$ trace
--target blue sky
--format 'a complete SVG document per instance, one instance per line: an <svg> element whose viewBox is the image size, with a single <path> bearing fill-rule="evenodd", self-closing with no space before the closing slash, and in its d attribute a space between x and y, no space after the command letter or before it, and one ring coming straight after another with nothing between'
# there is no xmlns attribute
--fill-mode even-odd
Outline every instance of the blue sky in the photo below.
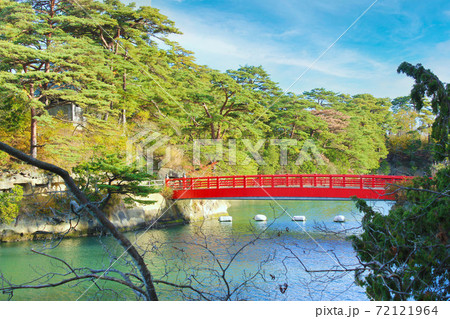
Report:
<svg viewBox="0 0 450 319"><path fill-rule="evenodd" d="M183 34L171 37L184 47L195 52L196 62L220 70L235 69L242 65L262 65L283 89L289 88L298 78L375 0L231 0L212 1L196 0L133 0L138 5L152 5L174 21ZM400 62L420 63L429 68L445 82L450 82L450 0L378 0L372 8L291 88L292 92L299 93L321 87L337 92L351 94L370 93L378 97L395 97L409 94L413 80L395 72Z"/></svg>

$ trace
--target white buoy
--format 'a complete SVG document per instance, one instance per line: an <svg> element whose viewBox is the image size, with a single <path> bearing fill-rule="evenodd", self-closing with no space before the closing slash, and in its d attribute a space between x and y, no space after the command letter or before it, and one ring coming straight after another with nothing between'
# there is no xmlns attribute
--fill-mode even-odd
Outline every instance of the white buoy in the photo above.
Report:
<svg viewBox="0 0 450 319"><path fill-rule="evenodd" d="M304 216L293 216L292 219L294 221L306 221L306 217Z"/></svg>
<svg viewBox="0 0 450 319"><path fill-rule="evenodd" d="M255 214L254 220L257 221L266 221L267 219L267 217L266 216L261 214L257 214L256 216Z"/></svg>
<svg viewBox="0 0 450 319"><path fill-rule="evenodd" d="M232 216L220 216L219 218L219 222L232 222Z"/></svg>
<svg viewBox="0 0 450 319"><path fill-rule="evenodd" d="M334 222L343 222L345 221L345 217L342 215L338 215L334 217Z"/></svg>

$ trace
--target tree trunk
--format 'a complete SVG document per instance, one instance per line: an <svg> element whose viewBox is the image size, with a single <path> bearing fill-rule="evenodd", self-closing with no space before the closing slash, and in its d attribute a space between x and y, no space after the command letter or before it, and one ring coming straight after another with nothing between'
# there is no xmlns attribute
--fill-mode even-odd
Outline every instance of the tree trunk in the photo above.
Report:
<svg viewBox="0 0 450 319"><path fill-rule="evenodd" d="M217 130L216 135L213 139L217 139L216 140L220 138L221 129L220 122L217 126Z"/></svg>
<svg viewBox="0 0 450 319"><path fill-rule="evenodd" d="M124 109L122 109L121 116L121 120L123 128L123 131L125 134L126 130L127 123L126 116L126 110Z"/></svg>
<svg viewBox="0 0 450 319"><path fill-rule="evenodd" d="M213 118L208 109L207 105L204 103L203 102L203 106L207 116L211 119L210 127L211 135L211 139L216 139L216 133L214 124L212 120Z"/></svg>
<svg viewBox="0 0 450 319"><path fill-rule="evenodd" d="M292 139L294 135L296 127L296 126L295 122L292 127L292 128L289 138Z"/></svg>
<svg viewBox="0 0 450 319"><path fill-rule="evenodd" d="M36 158L37 158L37 130L36 109L33 107L31 107L31 117L30 136L30 153L31 157Z"/></svg>

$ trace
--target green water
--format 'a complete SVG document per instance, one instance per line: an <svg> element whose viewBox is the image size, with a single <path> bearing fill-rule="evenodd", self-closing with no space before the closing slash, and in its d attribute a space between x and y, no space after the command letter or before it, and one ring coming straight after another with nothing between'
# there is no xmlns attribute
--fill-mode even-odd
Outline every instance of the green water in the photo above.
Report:
<svg viewBox="0 0 450 319"><path fill-rule="evenodd" d="M149 252L144 256L155 279L194 285L212 299L219 299L226 295L227 285L236 290L230 299L245 300L366 300L363 290L353 284L353 273L333 272L308 272L304 270L340 269L336 260L350 267L356 263L355 255L350 243L344 239L343 233L350 234L359 223L360 217L352 202L310 201L230 201L229 213L233 218L233 223L220 223L215 219L202 223L127 234L130 239ZM115 241L108 237L92 238L63 239L56 249L47 249L52 243L44 242L4 243L0 245L0 270L6 279L14 283L24 283L47 273L64 273L68 270L61 262L33 253L32 248L63 259L73 267L88 267L94 269L106 269L112 261L119 270L128 269L127 259L120 256L122 251ZM74 282L57 288L18 290L14 292L13 300L135 300L135 295L128 289L120 285L86 282L78 284ZM181 291L165 285L157 285L158 294L161 300L197 299L198 295L187 290ZM226 284L220 278L220 267L225 268L234 254L262 232L261 238L243 249L234 259L225 272ZM290 215L305 215L308 221L298 223L291 221ZM265 214L268 218L267 222L254 222L254 214ZM345 215L346 223L333 223L335 215ZM385 212L388 208L388 203L378 202L375 206ZM324 228L340 233L340 235L326 234ZM11 296L3 295L0 300L6 300Z"/></svg>

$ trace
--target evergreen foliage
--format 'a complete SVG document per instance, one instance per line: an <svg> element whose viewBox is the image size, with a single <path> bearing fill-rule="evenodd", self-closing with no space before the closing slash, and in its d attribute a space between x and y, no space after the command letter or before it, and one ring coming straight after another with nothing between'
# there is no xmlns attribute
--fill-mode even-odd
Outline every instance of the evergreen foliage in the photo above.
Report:
<svg viewBox="0 0 450 319"><path fill-rule="evenodd" d="M431 110L436 116L435 120L432 126L432 136L435 141L435 152L434 156L436 160L441 161L449 158L449 154L450 100L450 84L441 82L439 78L428 69L425 69L421 64L413 65L404 61L398 68L398 73L403 73L415 79L415 83L411 91L411 99L417 111L421 111L426 105L425 99L427 97L431 98Z"/></svg>
<svg viewBox="0 0 450 319"><path fill-rule="evenodd" d="M450 296L449 238L450 234L449 209L450 205L449 191L450 179L450 168L444 160L441 167L433 178L415 178L411 184L399 185L397 202L387 215L373 211L364 201L359 200L356 205L365 214L362 221L363 234L352 237L353 246L365 270L356 274L357 283L366 288L366 293L371 299L380 300L448 300ZM447 160L449 123L448 112L449 103L448 94L448 85L444 84L431 72L420 65L414 66L405 62L399 66L399 71L415 78L416 82L411 92L411 98L418 112L426 106L424 99L426 95L432 97L431 106L436 118L432 126L432 136L435 140L435 159ZM411 111L407 105L410 98L402 98L395 101L396 106L394 110L397 115ZM411 133L416 124L408 121L402 127ZM423 125L418 130L424 130Z"/></svg>
<svg viewBox="0 0 450 319"><path fill-rule="evenodd" d="M362 200L357 202L358 208L365 213L362 223L363 235L353 237L353 245L362 263L366 268L368 272L359 272L356 278L358 284L366 288L366 292L369 298L377 300L448 300L450 295L450 288L449 284L450 276L449 241L450 222L449 217L450 198L448 194L450 182L450 167L437 172L435 179L421 178L414 179L412 185L406 185L404 202L399 200L387 215L376 212Z"/></svg>
<svg viewBox="0 0 450 319"><path fill-rule="evenodd" d="M146 173L140 168L135 165L128 165L125 160L114 154L109 154L102 157L95 157L88 161L80 164L73 168L73 172L78 176L77 182L86 194L89 194L91 201L102 201L102 205L105 206L113 194L125 195L124 201L128 203L137 202L147 204L153 203L155 201L139 199L138 197L147 197L149 194L158 192L160 190L144 184L155 177L150 174Z"/></svg>

